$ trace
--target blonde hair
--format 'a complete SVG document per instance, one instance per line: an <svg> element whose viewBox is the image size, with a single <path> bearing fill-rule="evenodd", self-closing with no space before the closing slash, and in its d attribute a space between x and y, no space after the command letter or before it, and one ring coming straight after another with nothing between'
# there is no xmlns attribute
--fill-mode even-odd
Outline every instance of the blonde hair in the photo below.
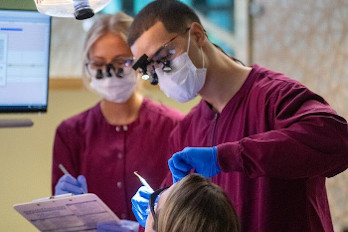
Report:
<svg viewBox="0 0 348 232"><path fill-rule="evenodd" d="M84 47L84 52L83 56L85 62L89 59L89 54L90 50L95 42L101 37L109 33L119 35L126 41L128 36L130 27L133 20L133 18L122 12L119 12L113 15L107 15L103 16L96 21L89 30L86 37Z"/></svg>
<svg viewBox="0 0 348 232"><path fill-rule="evenodd" d="M89 59L90 50L91 50L95 42L100 38L105 35L110 33L112 34L121 36L127 42L127 37L129 33L129 30L133 20L133 18L126 14L122 12L117 13L112 15L104 15L96 20L87 33L84 45L83 58L83 74L84 78L83 79L86 87L89 88L87 77L87 72L85 64Z"/></svg>
<svg viewBox="0 0 348 232"><path fill-rule="evenodd" d="M218 186L212 183L208 180L197 174L190 174L177 183L169 194L165 202L159 211L158 225L157 232L181 232L186 231L203 232L236 232L240 230L240 226L236 212L225 192Z"/></svg>

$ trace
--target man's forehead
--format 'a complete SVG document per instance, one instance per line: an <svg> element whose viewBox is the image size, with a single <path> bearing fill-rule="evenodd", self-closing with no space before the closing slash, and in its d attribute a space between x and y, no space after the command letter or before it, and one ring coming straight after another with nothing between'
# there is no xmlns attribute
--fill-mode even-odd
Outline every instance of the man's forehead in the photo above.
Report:
<svg viewBox="0 0 348 232"><path fill-rule="evenodd" d="M145 54L150 57L159 49L162 45L170 40L175 33L169 33L164 26L162 22L158 21L151 27L140 36L131 47L131 49L136 60L140 57L144 54Z"/></svg>

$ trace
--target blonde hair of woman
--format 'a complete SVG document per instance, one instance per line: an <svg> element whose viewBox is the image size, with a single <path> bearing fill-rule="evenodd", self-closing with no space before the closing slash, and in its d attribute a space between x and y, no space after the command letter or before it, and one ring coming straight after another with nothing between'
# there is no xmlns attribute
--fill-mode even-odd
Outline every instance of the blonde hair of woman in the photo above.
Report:
<svg viewBox="0 0 348 232"><path fill-rule="evenodd" d="M210 181L197 174L190 174L174 185L170 188L167 197L161 207L157 210L158 218L158 224L153 226L157 227L157 232L181 232L185 231L204 232L236 232L240 230L237 214L229 199L225 193L221 188Z"/></svg>

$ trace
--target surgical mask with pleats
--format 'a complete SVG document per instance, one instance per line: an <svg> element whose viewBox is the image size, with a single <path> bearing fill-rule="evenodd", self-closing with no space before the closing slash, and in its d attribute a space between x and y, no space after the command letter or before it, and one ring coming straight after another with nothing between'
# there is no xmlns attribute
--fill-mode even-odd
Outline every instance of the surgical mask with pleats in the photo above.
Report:
<svg viewBox="0 0 348 232"><path fill-rule="evenodd" d="M203 61L203 68L196 68L192 62L188 55L190 44L190 31L189 33L188 46L187 51L177 57L173 59L171 63L172 71L168 72L164 72L161 67L156 68L155 71L158 76L159 84L160 89L169 97L177 101L182 102L187 102L191 100L198 95L198 93L202 88L205 82L206 78L206 68L204 68L204 57L202 47L201 49L201 53Z"/></svg>
<svg viewBox="0 0 348 232"><path fill-rule="evenodd" d="M97 79L93 76L90 83L90 87L97 92L100 96L109 101L117 103L123 103L127 101L135 90L136 82L136 72L130 67L126 67L123 69L130 69L125 71L125 75L121 78L116 77L116 75L112 75L111 77L105 77L101 79Z"/></svg>

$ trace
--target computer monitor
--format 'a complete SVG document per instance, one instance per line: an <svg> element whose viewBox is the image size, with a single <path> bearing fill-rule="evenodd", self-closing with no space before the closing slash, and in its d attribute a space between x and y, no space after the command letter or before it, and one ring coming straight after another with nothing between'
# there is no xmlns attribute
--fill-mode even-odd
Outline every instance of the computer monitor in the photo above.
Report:
<svg viewBox="0 0 348 232"><path fill-rule="evenodd" d="M0 113L31 112L47 112L48 96L49 64L51 21L51 17L40 13L36 11L20 10L8 10L0 9Z"/></svg>

